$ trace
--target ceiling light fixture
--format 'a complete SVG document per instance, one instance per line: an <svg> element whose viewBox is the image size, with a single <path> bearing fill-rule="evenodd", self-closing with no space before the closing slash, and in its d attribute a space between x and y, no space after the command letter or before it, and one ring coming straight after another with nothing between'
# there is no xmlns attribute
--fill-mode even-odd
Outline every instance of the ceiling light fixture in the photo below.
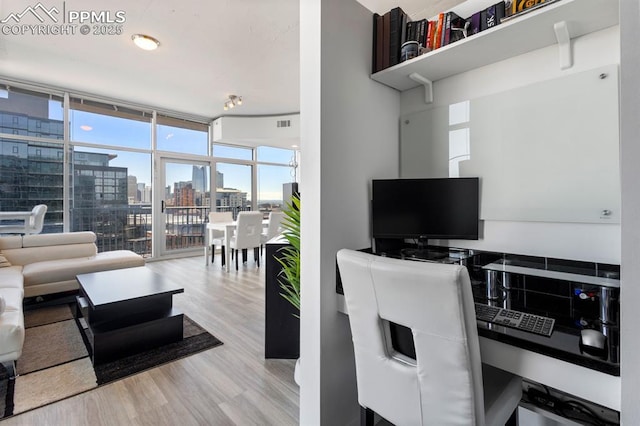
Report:
<svg viewBox="0 0 640 426"><path fill-rule="evenodd" d="M133 42L140 48L144 50L155 50L161 44L158 40L153 37L147 35L141 34L134 34L132 37Z"/></svg>
<svg viewBox="0 0 640 426"><path fill-rule="evenodd" d="M224 105L224 109L225 111L233 108L237 105L242 105L242 96L231 95L230 94L228 98L225 102Z"/></svg>

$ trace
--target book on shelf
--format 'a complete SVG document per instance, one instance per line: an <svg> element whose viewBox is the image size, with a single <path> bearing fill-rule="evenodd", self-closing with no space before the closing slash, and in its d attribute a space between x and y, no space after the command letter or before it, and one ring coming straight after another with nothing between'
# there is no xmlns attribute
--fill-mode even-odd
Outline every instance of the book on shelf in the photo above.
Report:
<svg viewBox="0 0 640 426"><path fill-rule="evenodd" d="M443 43L442 45L444 46L461 39L465 37L467 33L467 29L466 20L462 18L454 12L452 11L446 13L445 20Z"/></svg>
<svg viewBox="0 0 640 426"><path fill-rule="evenodd" d="M432 50L434 49L434 38L436 26L436 21L428 21L427 31L426 36L426 45L427 49Z"/></svg>
<svg viewBox="0 0 640 426"><path fill-rule="evenodd" d="M417 40L419 43L419 47L426 47L426 42L427 24L427 19L423 19L419 21L418 32L418 36Z"/></svg>
<svg viewBox="0 0 640 426"><path fill-rule="evenodd" d="M390 27L390 17L392 13L388 12L383 15L383 35L382 44L383 48L382 63L382 69L389 67L389 62L390 54L389 56L390 46L390 39L389 35Z"/></svg>
<svg viewBox="0 0 640 426"><path fill-rule="evenodd" d="M409 21L406 25L406 41L413 40L415 39L416 30L416 26L417 22L413 21Z"/></svg>
<svg viewBox="0 0 640 426"><path fill-rule="evenodd" d="M476 34L481 31L481 27L480 23L481 19L481 12L479 11L470 16L467 20L469 24L467 34L469 36Z"/></svg>
<svg viewBox="0 0 640 426"><path fill-rule="evenodd" d="M497 3L488 7L480 12L480 31L483 31L499 24L502 22L505 16L505 1L501 1Z"/></svg>
<svg viewBox="0 0 640 426"><path fill-rule="evenodd" d="M469 24L467 20L457 16L456 18L451 20L451 23L449 31L449 44L456 42L465 38L470 34L468 32L469 28Z"/></svg>
<svg viewBox="0 0 640 426"><path fill-rule="evenodd" d="M383 23L383 17L375 12L373 18L373 39L372 62L372 72L374 73L379 71L382 69L383 59Z"/></svg>
<svg viewBox="0 0 640 426"><path fill-rule="evenodd" d="M395 7L390 12L389 37L389 66L394 66L400 62L400 50L403 34L406 36L405 29L401 28L406 25L407 16L400 7Z"/></svg>
<svg viewBox="0 0 640 426"><path fill-rule="evenodd" d="M561 0L530 0L526 1L520 0L506 0L506 15L503 21L507 20L538 9L545 6L556 2Z"/></svg>
<svg viewBox="0 0 640 426"><path fill-rule="evenodd" d="M438 16L435 30L434 39L434 45L433 50L440 48L442 44L442 36L444 21L444 13L440 13Z"/></svg>
<svg viewBox="0 0 640 426"><path fill-rule="evenodd" d="M501 23L503 18L505 17L505 1L501 1L489 7L486 10L486 23L487 29L497 25Z"/></svg>

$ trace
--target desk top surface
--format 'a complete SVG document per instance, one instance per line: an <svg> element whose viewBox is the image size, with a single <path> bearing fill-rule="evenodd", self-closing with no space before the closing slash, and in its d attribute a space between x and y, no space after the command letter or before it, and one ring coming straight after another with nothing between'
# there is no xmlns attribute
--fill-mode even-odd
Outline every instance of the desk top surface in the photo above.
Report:
<svg viewBox="0 0 640 426"><path fill-rule="evenodd" d="M510 261L505 263L516 268L504 268L504 254L478 252L463 256L458 252L453 252L453 257L448 256L445 250L445 255L429 254L438 262L463 264L469 269L475 301L514 310L556 319L553 334L547 337L482 321L477 322L479 335L495 340L615 376L620 376L620 349L619 324L605 324L600 320L601 308L599 298L602 281L615 280L615 267L605 264L605 273L581 273L585 266L581 263L560 267L559 271L549 274L534 260L526 258L527 262ZM606 351L594 351L583 348L580 342L582 328L595 328L607 337ZM508 272L509 283L499 283L501 296L497 299L487 300L487 271ZM390 257L396 257L408 260L424 260L391 253L385 253ZM612 285L603 284L616 292L620 290ZM337 292L342 293L341 283L337 284ZM545 260L542 265L549 265Z"/></svg>

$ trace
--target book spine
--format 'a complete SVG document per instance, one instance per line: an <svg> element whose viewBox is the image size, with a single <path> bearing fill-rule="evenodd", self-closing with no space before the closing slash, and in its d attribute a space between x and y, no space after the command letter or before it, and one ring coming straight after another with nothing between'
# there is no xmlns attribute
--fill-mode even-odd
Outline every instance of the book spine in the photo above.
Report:
<svg viewBox="0 0 640 426"><path fill-rule="evenodd" d="M411 22L407 22L406 33L407 40L413 40L413 37L415 33L415 26L416 22L410 21Z"/></svg>
<svg viewBox="0 0 640 426"><path fill-rule="evenodd" d="M401 35L399 43L399 52L401 48L402 47L400 46L410 39L407 36L407 31L406 33L408 18L406 14L400 10L400 24L399 22L400 27ZM399 53L400 56L400 51Z"/></svg>
<svg viewBox="0 0 640 426"><path fill-rule="evenodd" d="M436 23L435 21L428 21L428 24L426 46L429 50L433 50L434 48L434 35L435 31Z"/></svg>
<svg viewBox="0 0 640 426"><path fill-rule="evenodd" d="M419 26L419 31L417 36L416 39L422 47L426 47L426 28L427 24L426 19L424 19L420 21Z"/></svg>
<svg viewBox="0 0 640 426"><path fill-rule="evenodd" d="M374 37L375 53L375 59L374 72L380 71L383 67L383 41L384 37L383 28L383 17L377 14L374 15L375 23L376 33Z"/></svg>
<svg viewBox="0 0 640 426"><path fill-rule="evenodd" d="M497 3L496 2L495 7L496 25L501 23L503 18L506 16L506 6L504 1L501 1Z"/></svg>
<svg viewBox="0 0 640 426"><path fill-rule="evenodd" d="M442 46L445 46L449 44L450 40L450 32L451 26L452 12L448 12L445 16L445 23L444 28L443 41Z"/></svg>
<svg viewBox="0 0 640 426"><path fill-rule="evenodd" d="M483 31L487 29L487 10L485 9L480 12L480 31Z"/></svg>
<svg viewBox="0 0 640 426"><path fill-rule="evenodd" d="M497 9L496 5L492 5L486 9L486 29L491 28L497 25L498 25L497 14L496 9Z"/></svg>
<svg viewBox="0 0 640 426"><path fill-rule="evenodd" d="M442 35L444 20L444 13L440 13L438 16L435 33L434 42L434 49L437 49L441 47L442 39Z"/></svg>
<svg viewBox="0 0 640 426"><path fill-rule="evenodd" d="M400 24L400 9L401 8L397 7L391 10L390 18L389 53L389 66L393 66L399 63L399 55L401 35Z"/></svg>
<svg viewBox="0 0 640 426"><path fill-rule="evenodd" d="M468 34L469 35L477 34L480 30L480 24L481 12L475 12L469 19L469 23L470 23L469 27Z"/></svg>
<svg viewBox="0 0 640 426"><path fill-rule="evenodd" d="M389 61L390 53L389 55L390 45L390 17L391 13L387 12L383 17L383 46L382 69L388 68L390 65Z"/></svg>

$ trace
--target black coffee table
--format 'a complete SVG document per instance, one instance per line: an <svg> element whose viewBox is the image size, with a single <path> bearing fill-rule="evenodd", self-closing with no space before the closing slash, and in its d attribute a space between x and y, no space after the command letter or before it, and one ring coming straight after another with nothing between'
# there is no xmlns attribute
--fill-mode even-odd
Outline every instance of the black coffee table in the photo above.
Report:
<svg viewBox="0 0 640 426"><path fill-rule="evenodd" d="M93 365L97 365L164 345L182 340L183 336L183 314L172 306L172 295L184 292L183 288L168 281L165 277L144 267L138 267L77 275L77 280L80 286L77 302L76 317L86 340L90 347Z"/></svg>

